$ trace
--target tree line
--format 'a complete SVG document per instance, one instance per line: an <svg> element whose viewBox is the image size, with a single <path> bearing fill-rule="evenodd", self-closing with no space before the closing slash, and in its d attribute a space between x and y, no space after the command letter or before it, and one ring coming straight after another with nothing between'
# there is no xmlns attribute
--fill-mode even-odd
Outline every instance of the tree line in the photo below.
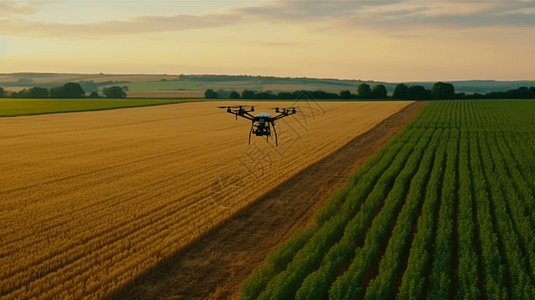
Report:
<svg viewBox="0 0 535 300"><path fill-rule="evenodd" d="M84 89L82 87L79 83L69 82L62 85L64 86L53 87L49 89L42 87L33 87L28 90L24 89L18 92L7 93L1 86L0 89L0 98L10 97L11 98L47 99L49 98L58 99L71 99L86 98ZM116 86L112 86L103 89L102 93L105 98L125 98L126 94L122 87ZM88 98L100 98L101 96L98 92L94 91L89 94Z"/></svg>
<svg viewBox="0 0 535 300"><path fill-rule="evenodd" d="M299 90L292 92L282 92L276 93L269 91L255 91L245 90L240 94L235 91L215 91L211 89L206 90L205 94L205 98L210 99L269 99L292 100L298 99L305 92L315 99L338 99L342 100L359 99L386 99L409 100L433 100L456 99L535 99L535 87L523 87L503 92L492 92L484 94L476 93L472 94L456 93L454 86L450 83L436 82L430 90L420 85L407 86L403 82L397 85L391 97L387 96L387 90L385 86L381 84L372 87L365 83L359 85L355 94L348 90L344 90L337 94L320 90L312 91Z"/></svg>
<svg viewBox="0 0 535 300"><path fill-rule="evenodd" d="M212 89L208 89L205 93L205 98L210 99L258 99L275 99L290 100L297 99L305 92L309 94L312 98L317 99L383 99L387 99L387 88L383 85L377 85L372 88L367 84L362 84L358 87L357 94L353 94L348 90L341 91L339 94L327 92L321 90L311 91L298 90L293 92L282 92L276 93L269 91L263 91L259 92L257 91L245 90L240 94L235 91L230 92L226 91L213 91Z"/></svg>

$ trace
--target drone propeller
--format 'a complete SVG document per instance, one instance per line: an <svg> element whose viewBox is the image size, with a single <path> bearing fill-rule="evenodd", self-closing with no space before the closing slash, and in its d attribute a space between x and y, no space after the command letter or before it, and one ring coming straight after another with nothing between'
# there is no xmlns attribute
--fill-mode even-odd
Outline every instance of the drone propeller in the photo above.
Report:
<svg viewBox="0 0 535 300"><path fill-rule="evenodd" d="M245 109L243 107L245 106L220 106L217 108L227 109L225 110L229 113L235 114L237 120L238 115L242 116L242 117L249 112L254 112L254 106L249 106L247 105Z"/></svg>
<svg viewBox="0 0 535 300"><path fill-rule="evenodd" d="M272 108L270 109L275 109L275 112L278 113L279 113L281 109L283 111L281 112L286 112L286 111L290 112L290 111L294 113L295 115L296 111L296 107L288 107L284 108L274 107L276 108Z"/></svg>
<svg viewBox="0 0 535 300"><path fill-rule="evenodd" d="M241 106L221 106L217 107L217 108L238 109L250 109L248 108L254 109L254 106L244 105L246 106L239 105Z"/></svg>

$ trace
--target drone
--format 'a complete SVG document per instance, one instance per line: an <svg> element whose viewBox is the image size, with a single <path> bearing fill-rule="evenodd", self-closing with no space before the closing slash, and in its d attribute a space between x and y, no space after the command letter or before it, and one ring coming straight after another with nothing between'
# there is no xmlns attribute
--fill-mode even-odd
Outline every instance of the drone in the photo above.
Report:
<svg viewBox="0 0 535 300"><path fill-rule="evenodd" d="M278 140L277 133L275 129L275 122L287 116L291 115L296 114L296 108L294 107L283 108L279 109L278 107L275 108L275 112L280 114L272 118L270 114L263 112L260 113L255 116L250 114L250 112L254 112L254 106L221 106L217 108L226 109L227 113L235 115L237 120L238 116L252 121L251 128L249 132L249 145L251 138L251 134L255 134L257 136L266 136L266 141L269 141L269 137L271 136L271 127L275 135L276 146L278 146Z"/></svg>

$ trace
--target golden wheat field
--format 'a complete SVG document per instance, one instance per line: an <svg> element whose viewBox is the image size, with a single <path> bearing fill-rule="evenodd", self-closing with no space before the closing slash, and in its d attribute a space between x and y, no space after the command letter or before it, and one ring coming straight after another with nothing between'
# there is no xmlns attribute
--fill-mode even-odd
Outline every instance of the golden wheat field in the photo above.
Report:
<svg viewBox="0 0 535 300"><path fill-rule="evenodd" d="M167 257L189 244L306 167L320 160L412 102L325 102L301 104L297 115L278 122L279 147L253 136L251 146L247 144L250 121L239 119L216 107L227 102L204 102L107 111L6 118L0 120L0 299L98 299L155 267ZM267 108L288 104L272 102L257 102L255 114L263 111L274 113Z"/></svg>

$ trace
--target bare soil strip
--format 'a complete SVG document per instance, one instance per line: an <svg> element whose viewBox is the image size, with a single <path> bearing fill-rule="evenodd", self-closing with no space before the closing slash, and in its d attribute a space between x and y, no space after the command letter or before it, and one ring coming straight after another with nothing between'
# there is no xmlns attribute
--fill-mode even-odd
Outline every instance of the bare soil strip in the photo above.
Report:
<svg viewBox="0 0 535 300"><path fill-rule="evenodd" d="M383 121L372 129L354 139L337 151L315 164L310 166L228 221L187 248L166 260L161 267L140 276L129 285L119 290L109 298L118 299L219 299L238 298L239 286L254 270L261 265L267 253L284 241L296 230L313 223L314 212L328 200L333 192L344 184L349 176L389 140L424 107L425 103L415 102Z"/></svg>

